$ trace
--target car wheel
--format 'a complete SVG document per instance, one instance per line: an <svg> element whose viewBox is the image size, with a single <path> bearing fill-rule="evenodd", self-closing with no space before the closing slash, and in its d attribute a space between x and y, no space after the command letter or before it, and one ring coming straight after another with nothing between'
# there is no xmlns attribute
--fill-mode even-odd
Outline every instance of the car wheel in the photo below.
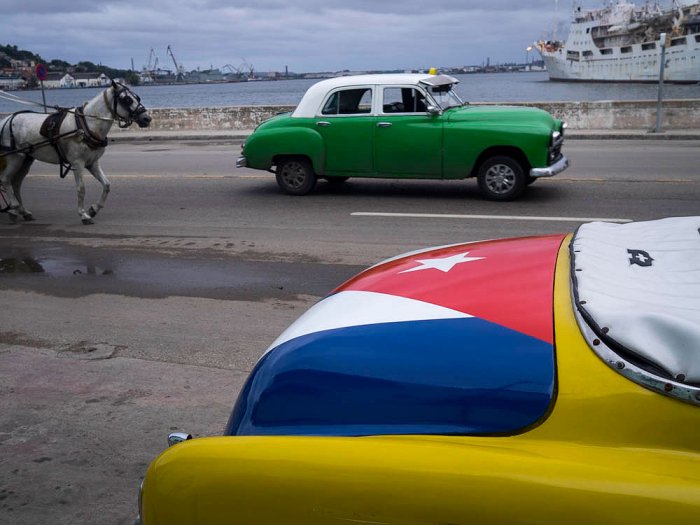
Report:
<svg viewBox="0 0 700 525"><path fill-rule="evenodd" d="M316 177L310 163L307 159L294 157L296 158L287 158L278 162L276 172L276 179L279 186L285 193L293 195L304 195L309 193L314 187L316 183Z"/></svg>
<svg viewBox="0 0 700 525"><path fill-rule="evenodd" d="M336 186L340 185L346 182L350 177L344 176L328 176L330 177L326 177L326 181L331 185Z"/></svg>
<svg viewBox="0 0 700 525"><path fill-rule="evenodd" d="M503 201L512 200L516 198L522 193L526 186L526 177L522 166L515 160L510 157L504 156L495 156L486 160L479 168L477 177L479 189L484 196L489 199Z"/></svg>

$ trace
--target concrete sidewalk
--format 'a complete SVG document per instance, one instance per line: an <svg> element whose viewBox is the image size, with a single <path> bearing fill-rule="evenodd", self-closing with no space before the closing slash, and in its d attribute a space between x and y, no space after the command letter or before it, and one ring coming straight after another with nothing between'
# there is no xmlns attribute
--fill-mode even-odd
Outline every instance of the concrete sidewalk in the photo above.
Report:
<svg viewBox="0 0 700 525"><path fill-rule="evenodd" d="M174 140L181 141L201 141L241 143L253 132L252 128L244 130L181 130L175 131L137 130L113 131L109 137L111 143L139 142L153 142ZM659 134L649 130L638 129L634 130L617 130L597 129L581 130L571 129L566 131L566 138L577 140L700 140L700 129L674 130L662 130Z"/></svg>

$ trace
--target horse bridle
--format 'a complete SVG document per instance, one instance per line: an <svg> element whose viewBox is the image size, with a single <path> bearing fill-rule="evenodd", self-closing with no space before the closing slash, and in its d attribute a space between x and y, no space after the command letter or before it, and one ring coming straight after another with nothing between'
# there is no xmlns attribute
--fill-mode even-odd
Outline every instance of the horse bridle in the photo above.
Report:
<svg viewBox="0 0 700 525"><path fill-rule="evenodd" d="M117 122L120 128L125 128L130 126L137 117L147 111L141 102L140 97L123 84L112 81L113 95L112 107L109 107L113 117ZM118 110L119 105L127 111L129 116L125 117L119 115ZM138 105L132 110L131 106L135 100ZM106 90L104 94L106 100Z"/></svg>

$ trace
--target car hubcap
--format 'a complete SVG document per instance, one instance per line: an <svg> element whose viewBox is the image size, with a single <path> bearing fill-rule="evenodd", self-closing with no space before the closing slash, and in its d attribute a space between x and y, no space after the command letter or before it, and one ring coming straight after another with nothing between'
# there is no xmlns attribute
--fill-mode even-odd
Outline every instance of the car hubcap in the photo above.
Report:
<svg viewBox="0 0 700 525"><path fill-rule="evenodd" d="M516 177L512 168L504 164L496 164L488 169L485 176L485 183L489 190L497 194L504 194L510 192L514 186Z"/></svg>
<svg viewBox="0 0 700 525"><path fill-rule="evenodd" d="M282 170L281 175L285 183L290 187L295 189L300 187L304 184L306 177L306 171L300 163L287 163Z"/></svg>

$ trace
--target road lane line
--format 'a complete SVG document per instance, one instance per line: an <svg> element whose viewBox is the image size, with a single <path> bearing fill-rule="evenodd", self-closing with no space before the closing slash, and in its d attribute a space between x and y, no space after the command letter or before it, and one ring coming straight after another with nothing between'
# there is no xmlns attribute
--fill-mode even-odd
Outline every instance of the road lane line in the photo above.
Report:
<svg viewBox="0 0 700 525"><path fill-rule="evenodd" d="M590 222L597 221L623 223L632 222L632 219L612 218L563 217L525 216L495 215L473 215L451 214L413 213L367 212L352 212L350 216L383 217L402 217L425 218L473 219L486 220L510 220L533 221L579 222Z"/></svg>

